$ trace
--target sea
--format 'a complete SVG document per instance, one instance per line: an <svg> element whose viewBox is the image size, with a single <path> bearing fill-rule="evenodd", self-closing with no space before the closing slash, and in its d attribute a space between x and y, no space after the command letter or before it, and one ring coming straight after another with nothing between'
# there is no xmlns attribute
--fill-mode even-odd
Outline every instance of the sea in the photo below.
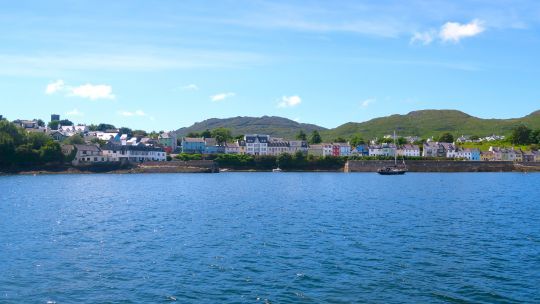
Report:
<svg viewBox="0 0 540 304"><path fill-rule="evenodd" d="M504 173L408 173L402 176L381 176L374 173L228 173L213 174L116 174L0 176L0 303L362 303L540 303L540 174Z"/></svg>

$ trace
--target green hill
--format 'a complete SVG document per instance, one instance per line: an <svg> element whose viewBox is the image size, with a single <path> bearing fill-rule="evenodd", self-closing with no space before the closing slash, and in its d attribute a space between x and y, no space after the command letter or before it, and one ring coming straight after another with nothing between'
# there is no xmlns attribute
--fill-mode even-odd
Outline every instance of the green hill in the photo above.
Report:
<svg viewBox="0 0 540 304"><path fill-rule="evenodd" d="M433 136L438 137L441 133L449 132L456 136L465 135L472 135L485 136L493 134L502 135L509 135L513 127L523 124L533 129L540 129L540 110L521 118L507 119L484 119L472 116L456 110L422 110L411 112L405 115L393 115L374 119L359 123L352 122L346 123L333 129L328 129L312 124L302 124L286 118L272 116L254 117L237 117L222 119L212 118L195 124L189 127L177 129L178 136L184 136L191 132L201 132L207 129L213 129L221 127L229 128L234 135L254 133L263 134L268 134L275 137L293 138L301 129L308 135L314 130L318 130L325 141L330 141L338 137L349 138L356 134L360 134L365 138L380 137L391 133L395 130L402 136L419 136L425 138Z"/></svg>
<svg viewBox="0 0 540 304"><path fill-rule="evenodd" d="M268 134L275 137L294 138L299 131L302 130L309 135L314 130L322 131L326 129L317 125L300 123L286 118L273 116L253 117L239 117L227 118L223 119L213 118L196 123L189 127L181 128L177 130L177 136L184 136L191 132L201 132L207 129L211 130L217 128L222 127L230 129L233 135L252 134Z"/></svg>
<svg viewBox="0 0 540 304"><path fill-rule="evenodd" d="M321 132L324 139L331 139L339 136L348 138L355 134L360 134L366 138L378 137L392 133L394 129L401 135L406 136L411 135L425 138L433 136L437 137L444 132L450 132L456 136L463 135L472 135L485 136L493 134L502 135L509 135L512 128L520 124L524 124L533 129L540 129L540 110L521 118L509 119L484 119L472 116L456 110L423 110L411 112L405 115L393 115L374 119L360 123L349 122L338 127Z"/></svg>

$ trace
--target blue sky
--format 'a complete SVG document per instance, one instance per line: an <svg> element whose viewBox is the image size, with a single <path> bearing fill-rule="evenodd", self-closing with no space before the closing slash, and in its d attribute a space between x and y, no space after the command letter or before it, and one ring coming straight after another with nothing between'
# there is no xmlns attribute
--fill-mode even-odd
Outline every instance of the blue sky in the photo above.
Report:
<svg viewBox="0 0 540 304"><path fill-rule="evenodd" d="M333 128L348 121L363 121L376 117L422 109L456 109L484 118L506 118L523 116L540 108L540 2L519 0L437 1L266 1L251 0L193 1L30 1L4 1L0 15L0 113L9 118L48 118L51 113L57 113L76 122L96 123L103 122L149 130L174 129L213 117L276 115Z"/></svg>

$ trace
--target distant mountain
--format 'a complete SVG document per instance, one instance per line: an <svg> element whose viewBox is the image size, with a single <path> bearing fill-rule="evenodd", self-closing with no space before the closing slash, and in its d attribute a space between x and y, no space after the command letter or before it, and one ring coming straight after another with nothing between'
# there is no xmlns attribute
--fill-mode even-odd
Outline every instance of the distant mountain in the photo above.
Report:
<svg viewBox="0 0 540 304"><path fill-rule="evenodd" d="M352 122L346 123L333 129L328 129L312 124L304 124L285 118L272 116L254 117L237 117L222 119L212 118L195 124L189 127L177 129L178 136L184 136L191 132L201 132L207 129L211 130L220 127L229 128L234 135L254 133L261 134L268 134L272 136L292 139L301 129L308 135L314 130L318 130L325 141L330 141L338 137L349 138L358 133L365 138L380 137L391 133L395 130L401 136L415 135L425 138L433 136L437 137L445 132L449 132L457 136L462 135L472 135L485 136L493 134L502 135L508 135L515 126L522 124L534 129L540 129L540 110L521 118L505 119L484 119L472 116L457 110L421 110L411 112L405 115L393 115L374 119L359 123Z"/></svg>
<svg viewBox="0 0 540 304"><path fill-rule="evenodd" d="M230 129L233 135L252 134L268 134L274 137L294 138L299 131L302 130L309 135L313 130L323 131L327 129L313 124L300 123L286 118L273 116L253 117L243 117L239 116L237 117L223 119L213 118L198 122L189 127L181 128L177 130L177 136L184 136L191 132L201 132L207 129L211 130L217 128L222 127Z"/></svg>
<svg viewBox="0 0 540 304"><path fill-rule="evenodd" d="M472 116L457 110L423 110L411 112L405 115L393 115L374 119L360 123L349 122L338 127L321 132L324 139L332 139L339 136L348 138L355 134L360 134L366 138L379 137L387 134L391 134L394 130L404 136L411 135L423 137L439 136L442 132L449 132L455 135L474 135L485 136L493 134L503 135L507 135L511 132L512 128L520 124L524 124L531 128L536 129L540 129L540 110L521 118L507 119L484 119Z"/></svg>

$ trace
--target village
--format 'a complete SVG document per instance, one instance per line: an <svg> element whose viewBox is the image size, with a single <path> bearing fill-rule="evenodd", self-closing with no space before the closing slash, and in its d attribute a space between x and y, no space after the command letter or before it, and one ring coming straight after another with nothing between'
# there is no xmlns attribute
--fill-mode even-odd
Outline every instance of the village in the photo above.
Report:
<svg viewBox="0 0 540 304"><path fill-rule="evenodd" d="M308 157L338 157L352 159L368 159L377 160L397 157L405 159L430 160L488 161L525 162L540 162L540 152L536 150L522 150L522 148L490 146L488 150L482 151L477 148L464 148L462 144L474 142L495 142L504 140L504 136L493 135L482 138L472 138L464 135L451 142L441 142L431 138L423 140L416 136L400 137L401 144L397 144L391 135L386 135L382 138L354 144L349 141L310 143L305 139L285 139L262 134L246 134L234 140L211 137L198 136L178 138L174 131L144 136L123 133L122 129L90 130L89 126L83 124L59 125L60 115L53 114L47 127L41 120L13 120L14 124L30 133L41 133L45 134L60 144L62 152L66 156L71 155L71 165L76 166L84 166L107 163L134 163L171 161L182 155L199 155L202 160L205 156L226 154L237 155L266 156L293 155L299 153ZM69 140L76 137L80 140Z"/></svg>

